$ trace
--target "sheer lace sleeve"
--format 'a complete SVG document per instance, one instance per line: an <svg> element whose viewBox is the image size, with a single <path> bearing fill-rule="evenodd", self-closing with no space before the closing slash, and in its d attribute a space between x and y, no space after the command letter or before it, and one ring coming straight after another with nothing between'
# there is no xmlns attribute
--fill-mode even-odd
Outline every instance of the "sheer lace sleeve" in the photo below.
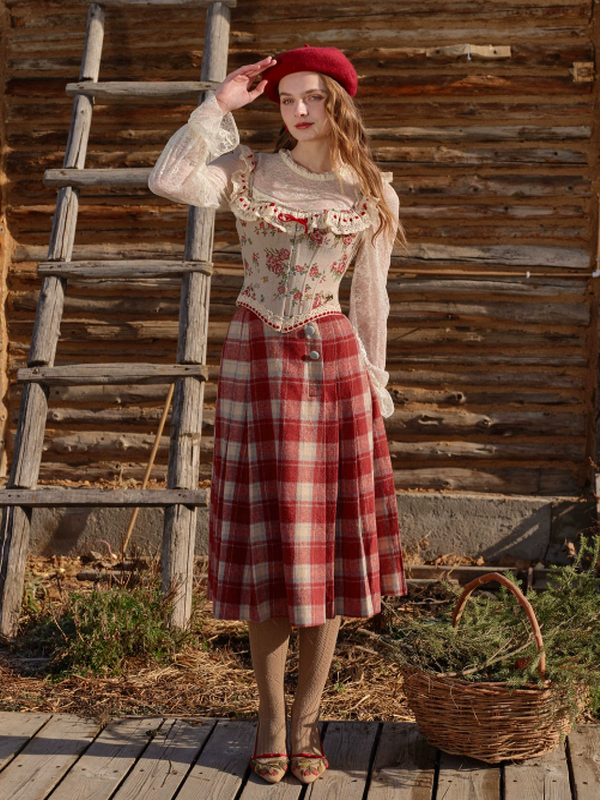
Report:
<svg viewBox="0 0 600 800"><path fill-rule="evenodd" d="M203 207L217 208L226 206L231 187L230 183L231 175L241 167L239 158L236 154L222 155L238 147L239 137L232 114L223 115L214 95L209 93L208 98L192 112L186 125L179 129L169 140L150 174L148 185L152 192L176 202Z"/></svg>
<svg viewBox="0 0 600 800"><path fill-rule="evenodd" d="M394 411L394 404L386 388L390 375L385 371L387 340L387 320L389 313L389 300L387 292L387 276L389 268L392 246L391 238L381 234L372 242L372 228L365 231L355 263L351 289L349 319L358 337L374 391L378 398L382 415L388 418ZM389 184L384 183L385 198L395 216L398 216L399 204L398 197Z"/></svg>

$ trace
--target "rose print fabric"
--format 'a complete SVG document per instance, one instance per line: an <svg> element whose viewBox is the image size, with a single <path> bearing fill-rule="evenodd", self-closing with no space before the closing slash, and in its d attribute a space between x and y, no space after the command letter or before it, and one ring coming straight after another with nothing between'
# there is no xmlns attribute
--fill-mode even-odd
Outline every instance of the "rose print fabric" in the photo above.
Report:
<svg viewBox="0 0 600 800"><path fill-rule="evenodd" d="M374 200L362 197L353 171L345 167L332 173L314 174L297 164L286 150L275 154L255 154L248 148L240 145L232 115L223 116L213 94L191 114L189 122L172 136L149 177L151 191L176 201L204 207L229 208L235 214L244 265L244 283L236 304L249 309L273 329L283 332L295 330L312 320L340 313L339 284L350 264L354 262L349 318L383 416L393 414L393 403L385 388L389 377L385 367L389 304L386 286L392 243L381 236L371 240L379 221ZM390 186L384 183L386 199L392 209L398 210L398 198Z"/></svg>

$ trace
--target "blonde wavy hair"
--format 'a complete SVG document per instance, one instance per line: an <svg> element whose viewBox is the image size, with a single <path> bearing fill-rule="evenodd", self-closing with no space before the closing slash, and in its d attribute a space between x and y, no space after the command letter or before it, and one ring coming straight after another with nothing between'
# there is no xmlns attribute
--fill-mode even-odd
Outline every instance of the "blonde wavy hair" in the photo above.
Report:
<svg viewBox="0 0 600 800"><path fill-rule="evenodd" d="M368 137L358 108L346 90L334 79L319 72L327 91L325 102L325 109L331 127L330 154L332 164L345 164L352 168L357 175L360 189L365 197L376 200L379 217L379 223L372 239L382 234L397 241L406 248L406 239L403 227L393 213L385 199L381 172L374 162ZM275 152L281 149L293 149L298 142L283 125L275 146Z"/></svg>

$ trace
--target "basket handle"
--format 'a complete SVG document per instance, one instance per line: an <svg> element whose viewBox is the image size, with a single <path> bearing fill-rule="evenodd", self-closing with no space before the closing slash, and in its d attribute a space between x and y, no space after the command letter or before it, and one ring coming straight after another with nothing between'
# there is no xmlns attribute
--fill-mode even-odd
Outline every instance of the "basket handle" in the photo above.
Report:
<svg viewBox="0 0 600 800"><path fill-rule="evenodd" d="M538 667L538 671L541 679L545 680L545 653L543 650L544 645L540 627L532 607L530 603L517 586L500 573L494 572L476 578L466 585L456 605L452 619L452 626L457 627L463 612L465 603L468 598L475 589L488 582L495 581L507 588L516 598L525 611L532 628L538 651L541 655Z"/></svg>

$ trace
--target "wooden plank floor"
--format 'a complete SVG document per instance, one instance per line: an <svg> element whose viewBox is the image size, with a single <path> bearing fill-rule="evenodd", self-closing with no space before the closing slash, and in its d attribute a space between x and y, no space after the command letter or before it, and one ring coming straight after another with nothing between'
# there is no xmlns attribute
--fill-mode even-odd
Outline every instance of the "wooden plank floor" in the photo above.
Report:
<svg viewBox="0 0 600 800"><path fill-rule="evenodd" d="M598 800L600 796L600 726L580 726L555 753L519 764L495 766L442 753L429 746L412 723L323 722L323 742L332 767L314 784L305 788L289 774L282 783L272 787L256 777L248 768L255 732L255 722L210 719L128 718L104 726L68 714L0 713L0 800L240 800L256 800L267 797L282 800Z"/></svg>

